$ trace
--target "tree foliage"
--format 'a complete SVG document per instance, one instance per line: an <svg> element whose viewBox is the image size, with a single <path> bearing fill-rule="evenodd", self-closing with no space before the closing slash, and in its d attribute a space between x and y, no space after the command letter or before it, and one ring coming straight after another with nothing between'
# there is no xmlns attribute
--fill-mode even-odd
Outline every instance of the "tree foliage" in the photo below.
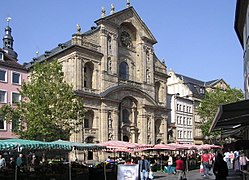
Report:
<svg viewBox="0 0 249 180"><path fill-rule="evenodd" d="M204 98L197 109L197 113L200 117L202 121L200 127L202 131L203 136L208 136L209 134L209 132L208 132L213 121L220 105L228 104L234 102L240 101L240 100L244 99L242 91L238 89L234 88L229 88L225 90L223 90L218 88L213 91L204 93L206 94Z"/></svg>
<svg viewBox="0 0 249 180"><path fill-rule="evenodd" d="M21 102L17 104L16 112L18 113L20 122L18 128L17 134L24 138L51 141L49 140L67 139L71 133L78 129L78 128L83 122L84 111L83 102L81 98L75 95L72 86L64 81L64 75L62 71L62 65L55 60L52 62L36 63L33 67L31 72L29 81L23 83L19 91L22 98ZM14 114L9 111L9 114Z"/></svg>

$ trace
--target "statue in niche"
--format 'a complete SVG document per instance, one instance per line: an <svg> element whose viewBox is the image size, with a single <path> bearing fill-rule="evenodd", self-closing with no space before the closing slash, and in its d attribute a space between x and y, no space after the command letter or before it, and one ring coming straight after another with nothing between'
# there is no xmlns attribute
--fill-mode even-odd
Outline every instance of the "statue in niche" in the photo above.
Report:
<svg viewBox="0 0 249 180"><path fill-rule="evenodd" d="M112 51L112 43L111 45L112 40L110 35L108 35L107 40L108 56L109 55L111 55Z"/></svg>
<svg viewBox="0 0 249 180"><path fill-rule="evenodd" d="M111 72L112 70L112 61L110 57L108 59L108 72Z"/></svg>
<svg viewBox="0 0 249 180"><path fill-rule="evenodd" d="M148 63L150 60L150 55L149 50L146 50L146 57Z"/></svg>
<svg viewBox="0 0 249 180"><path fill-rule="evenodd" d="M148 84L150 81L150 69L148 67L146 71L146 75L147 77L146 76L147 80Z"/></svg>
<svg viewBox="0 0 249 180"><path fill-rule="evenodd" d="M108 133L108 140L112 140L113 138L113 134L112 133Z"/></svg>
<svg viewBox="0 0 249 180"><path fill-rule="evenodd" d="M148 132L151 132L151 121L150 117L147 117L148 127Z"/></svg>
<svg viewBox="0 0 249 180"><path fill-rule="evenodd" d="M112 128L112 121L111 112L109 110L108 115L108 128Z"/></svg>

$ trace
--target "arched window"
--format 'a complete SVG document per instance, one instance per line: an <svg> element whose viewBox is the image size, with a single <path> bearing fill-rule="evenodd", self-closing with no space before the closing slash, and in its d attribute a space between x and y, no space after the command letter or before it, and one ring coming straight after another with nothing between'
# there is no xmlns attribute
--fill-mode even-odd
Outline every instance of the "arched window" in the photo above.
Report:
<svg viewBox="0 0 249 180"><path fill-rule="evenodd" d="M94 67L93 63L89 62L85 64L84 71L84 87L88 88L92 88L92 83L93 71Z"/></svg>
<svg viewBox="0 0 249 180"><path fill-rule="evenodd" d="M123 62L120 63L119 68L119 78L124 79L128 79L128 64L127 63L123 61Z"/></svg>

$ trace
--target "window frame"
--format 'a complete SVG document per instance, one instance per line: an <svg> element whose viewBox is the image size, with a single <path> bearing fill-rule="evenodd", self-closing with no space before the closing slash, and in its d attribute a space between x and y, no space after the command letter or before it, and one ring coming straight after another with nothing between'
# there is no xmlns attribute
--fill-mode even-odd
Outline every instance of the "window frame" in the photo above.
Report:
<svg viewBox="0 0 249 180"><path fill-rule="evenodd" d="M18 92L13 91L12 93L11 91L11 104L16 104L16 102L13 102L13 94L18 94L19 96L19 101L18 102L22 101L21 100L21 94Z"/></svg>
<svg viewBox="0 0 249 180"><path fill-rule="evenodd" d="M7 104L8 100L8 91L1 89L0 90L0 91L5 92L4 102L1 102L0 100L0 104Z"/></svg>
<svg viewBox="0 0 249 180"><path fill-rule="evenodd" d="M7 129L7 124L5 120L3 119L5 118L0 117L0 123L2 120L3 124L3 129L0 128L0 131L6 131Z"/></svg>
<svg viewBox="0 0 249 180"><path fill-rule="evenodd" d="M119 65L119 78L123 80L129 80L129 66L127 62L126 61L122 61Z"/></svg>
<svg viewBox="0 0 249 180"><path fill-rule="evenodd" d="M12 84L17 85L21 85L21 73L20 72L12 71L11 76L11 80ZM19 82L18 83L14 82L13 81L14 74L18 74L19 76Z"/></svg>
<svg viewBox="0 0 249 180"><path fill-rule="evenodd" d="M4 60L4 53L2 52L0 52L0 60Z"/></svg>
<svg viewBox="0 0 249 180"><path fill-rule="evenodd" d="M5 80L1 80L0 78L0 82L4 82L7 83L8 81L8 77L7 79L8 75L8 71L5 69L0 68L0 71L5 71Z"/></svg>

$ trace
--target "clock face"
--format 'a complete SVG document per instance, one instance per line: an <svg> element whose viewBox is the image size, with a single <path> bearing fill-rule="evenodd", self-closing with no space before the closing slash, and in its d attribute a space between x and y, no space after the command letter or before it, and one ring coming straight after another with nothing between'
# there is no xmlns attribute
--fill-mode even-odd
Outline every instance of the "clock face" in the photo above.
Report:
<svg viewBox="0 0 249 180"><path fill-rule="evenodd" d="M127 47L131 47L131 37L129 33L125 31L124 30L121 34L120 39L122 46Z"/></svg>

